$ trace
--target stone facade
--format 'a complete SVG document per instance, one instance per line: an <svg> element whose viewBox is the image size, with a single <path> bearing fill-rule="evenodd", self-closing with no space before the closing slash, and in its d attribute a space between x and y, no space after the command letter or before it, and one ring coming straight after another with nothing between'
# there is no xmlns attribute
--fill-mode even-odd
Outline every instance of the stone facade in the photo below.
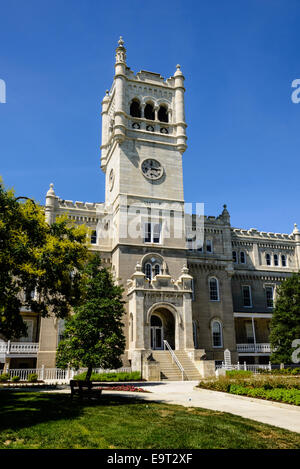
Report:
<svg viewBox="0 0 300 469"><path fill-rule="evenodd" d="M184 104L184 78L179 64L174 75L165 81L159 74L143 71L136 74L126 65L126 50L121 38L116 51L115 73L112 87L106 93L102 103L102 128L101 167L106 177L105 202L97 204L63 200L56 195L52 183L46 197L45 211L48 223L52 223L56 216L66 212L75 223L88 225L92 229L91 250L100 252L104 263L111 268L116 281L125 286L126 311L124 329L127 344L123 363L141 371L152 350L161 350L165 339L174 350L185 350L200 368L204 368L199 358L205 353L209 361L223 361L225 348L230 349L232 362L262 363L269 360L270 352L268 341L273 302L276 295L276 286L285 278L300 269L300 233L296 225L291 235L238 229L231 226L229 213L225 204L219 217L186 213L183 188L182 160L187 144ZM53 318L39 320L39 351L37 355L37 366L55 367L55 354L61 323ZM156 364L152 364L151 373L157 373Z"/></svg>

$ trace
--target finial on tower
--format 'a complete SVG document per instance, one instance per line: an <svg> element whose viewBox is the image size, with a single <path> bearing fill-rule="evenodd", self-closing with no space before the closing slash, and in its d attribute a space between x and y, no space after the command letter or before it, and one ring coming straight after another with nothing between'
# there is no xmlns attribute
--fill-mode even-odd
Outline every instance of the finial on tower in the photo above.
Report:
<svg viewBox="0 0 300 469"><path fill-rule="evenodd" d="M121 35L120 38L118 42L118 46L116 49L116 64L126 64L126 49L124 46L124 41Z"/></svg>
<svg viewBox="0 0 300 469"><path fill-rule="evenodd" d="M46 197L51 196L55 196L54 188L54 184L52 183L50 183L50 187L46 195Z"/></svg>
<svg viewBox="0 0 300 469"><path fill-rule="evenodd" d="M183 76L183 74L181 70L181 67L178 63L176 66L176 71L174 75L175 76Z"/></svg>

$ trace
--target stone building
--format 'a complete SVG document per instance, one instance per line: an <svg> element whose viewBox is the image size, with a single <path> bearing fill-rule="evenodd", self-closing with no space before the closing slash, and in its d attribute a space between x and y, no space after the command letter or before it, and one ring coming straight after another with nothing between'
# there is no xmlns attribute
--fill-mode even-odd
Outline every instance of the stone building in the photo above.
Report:
<svg viewBox="0 0 300 469"><path fill-rule="evenodd" d="M186 210L183 187L182 161L187 145L184 99L184 76L178 64L175 74L166 80L157 73L142 71L135 74L127 65L124 43L121 37L116 50L115 73L111 90L106 92L102 104L102 127L101 168L105 174L105 203L73 202L56 196L52 183L46 197L46 219L50 224L57 215L65 213L79 224L84 223L92 229L91 250L100 252L104 263L111 268L116 280L125 286L126 312L124 327L127 345L123 363L137 370L142 369L150 354L160 363L160 370L167 377L178 377L167 359L168 347L173 350L189 377L195 377L201 366L201 356L220 363L224 358L224 350L229 348L233 362L268 363L270 358L269 327L277 285L300 267L300 233L296 225L291 234L270 233L232 227L226 205L218 216L205 216L201 210L196 215ZM29 329L29 336L20 341L25 345L23 355L15 344L15 353L5 354L11 368L39 366L54 367L56 349L63 326L62 321L51 318L41 319L23 310Z"/></svg>

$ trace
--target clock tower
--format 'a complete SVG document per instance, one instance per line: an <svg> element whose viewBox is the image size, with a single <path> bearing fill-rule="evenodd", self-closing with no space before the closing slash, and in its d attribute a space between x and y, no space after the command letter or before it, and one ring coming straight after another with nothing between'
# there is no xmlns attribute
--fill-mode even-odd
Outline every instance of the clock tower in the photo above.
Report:
<svg viewBox="0 0 300 469"><path fill-rule="evenodd" d="M162 218L170 216L179 222L175 229L184 230L182 221L184 212L183 177L182 172L182 156L186 148L186 128L184 106L184 77L178 64L174 75L166 80L159 74L143 70L135 74L126 64L126 52L123 39L120 38L116 52L114 80L111 89L107 91L102 103L102 128L101 167L106 176L105 201L107 208L111 215L115 231L112 248L123 240L128 244L143 243L145 238L145 223L142 218L151 211L161 220L160 235L161 246L174 245L174 236L170 236L170 226L165 224ZM177 234L176 247L183 247L186 242L182 232ZM140 213L139 217L135 216L136 226L130 233L126 232L125 224L132 227L133 222L132 213ZM125 210L125 204L130 218L122 219L121 212ZM153 233L148 235L153 239Z"/></svg>

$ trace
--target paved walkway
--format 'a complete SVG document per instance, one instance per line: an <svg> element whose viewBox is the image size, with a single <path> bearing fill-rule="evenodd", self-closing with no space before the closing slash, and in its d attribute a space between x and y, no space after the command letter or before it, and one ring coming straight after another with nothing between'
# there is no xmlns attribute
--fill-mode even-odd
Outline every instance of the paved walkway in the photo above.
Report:
<svg viewBox="0 0 300 469"><path fill-rule="evenodd" d="M234 414L239 416L286 429L292 431L300 433L300 407L240 396L232 395L226 393L207 390L202 389L198 390L193 389L198 383L197 381L183 382L174 382L171 381L154 383L150 382L134 383L143 389L151 391L151 393L130 393L111 391L116 394L152 401L157 401L172 404L177 404L189 407L199 407ZM110 391L104 391L105 394Z"/></svg>

